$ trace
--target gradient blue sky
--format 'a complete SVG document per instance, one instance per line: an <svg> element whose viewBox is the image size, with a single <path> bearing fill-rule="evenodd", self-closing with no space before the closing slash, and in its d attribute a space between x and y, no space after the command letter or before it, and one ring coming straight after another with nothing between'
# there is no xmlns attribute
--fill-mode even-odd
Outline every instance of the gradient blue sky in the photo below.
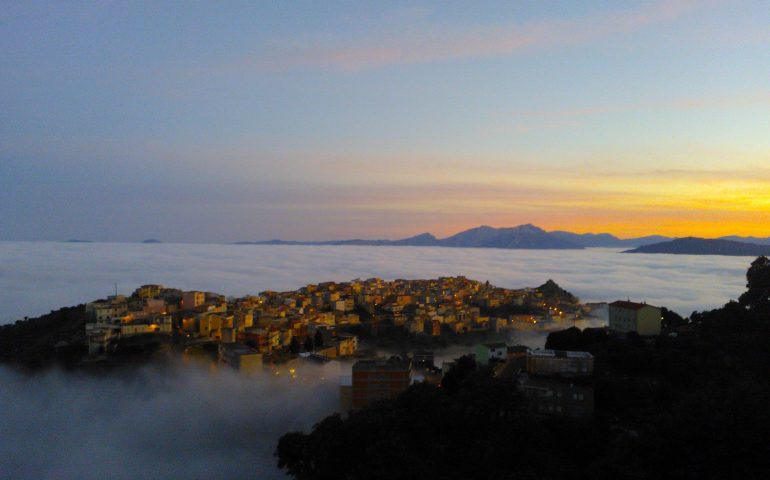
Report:
<svg viewBox="0 0 770 480"><path fill-rule="evenodd" d="M735 234L770 235L770 9L768 1L671 1L635 2L98 2L0 2L0 240L82 239L105 240L228 241L258 239L394 238L429 231L440 236L481 224L507 226L531 222L549 229L610 232L625 236L653 233L711 235Z"/></svg>

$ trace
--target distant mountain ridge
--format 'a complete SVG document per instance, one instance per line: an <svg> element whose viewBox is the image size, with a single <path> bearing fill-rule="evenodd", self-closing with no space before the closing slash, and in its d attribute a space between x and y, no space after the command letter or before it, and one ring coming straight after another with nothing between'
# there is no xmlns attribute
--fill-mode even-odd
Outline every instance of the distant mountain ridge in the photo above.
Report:
<svg viewBox="0 0 770 480"><path fill-rule="evenodd" d="M743 236L737 236L734 235L721 237L719 239L723 240L727 240L748 243L763 245L770 245L770 237L765 237Z"/></svg>
<svg viewBox="0 0 770 480"><path fill-rule="evenodd" d="M622 253L677 254L702 255L754 256L770 255L770 245L765 245L721 239L708 239L693 237L686 237L664 242L641 246Z"/></svg>
<svg viewBox="0 0 770 480"><path fill-rule="evenodd" d="M631 248L643 245L661 242L671 240L671 237L656 235L625 239L621 239L611 234L607 233L593 234L594 233L579 234L563 231L552 231L550 234L567 241L586 247L602 247L625 248Z"/></svg>
<svg viewBox="0 0 770 480"><path fill-rule="evenodd" d="M516 249L583 249L583 246L555 237L542 229L530 224L526 224L515 227L505 228L495 228L488 226L482 226L470 229L438 241L439 246L470 248L493 248Z"/></svg>
<svg viewBox="0 0 770 480"><path fill-rule="evenodd" d="M368 240L360 239L325 241L295 241L277 240L236 242L242 245L250 244L263 245L349 245L372 246L434 246L464 248L536 249L582 249L591 247L630 248L671 239L658 235L628 239L621 239L610 234L578 234L561 231L548 232L532 224L526 224L513 227L496 228L484 225L466 230L440 240L428 232L400 240Z"/></svg>

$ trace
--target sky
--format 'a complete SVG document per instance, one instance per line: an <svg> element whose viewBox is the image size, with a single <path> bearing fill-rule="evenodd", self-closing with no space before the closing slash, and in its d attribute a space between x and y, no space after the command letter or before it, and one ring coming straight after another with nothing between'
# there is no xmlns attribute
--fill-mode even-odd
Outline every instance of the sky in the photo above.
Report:
<svg viewBox="0 0 770 480"><path fill-rule="evenodd" d="M400 238L428 231L440 237L482 224L502 227L531 223L551 231L610 232L625 238L649 234L715 236L732 234L770 236L770 13L767 2L722 0L442 2L44 2L0 1L0 240L56 240L135 241L152 238L175 242L224 242L272 239Z"/></svg>

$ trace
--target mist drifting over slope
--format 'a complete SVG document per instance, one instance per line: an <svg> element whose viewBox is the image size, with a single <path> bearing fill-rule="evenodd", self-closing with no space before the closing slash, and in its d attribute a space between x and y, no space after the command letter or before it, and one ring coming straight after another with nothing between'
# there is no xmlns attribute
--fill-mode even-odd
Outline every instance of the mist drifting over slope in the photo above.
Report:
<svg viewBox="0 0 770 480"><path fill-rule="evenodd" d="M585 301L610 301L628 297L671 308L687 316L694 310L717 307L743 291L749 258L675 255L627 255L611 249L591 249L575 251L464 249L430 247L282 246L256 245L71 243L27 242L0 242L0 323L8 323L25 316L36 316L58 308L102 298L113 292L115 281L121 293L128 293L143 283L158 283L177 288L213 291L228 295L239 296L267 290L292 290L309 283L332 280L339 281L376 276L386 279L403 278L428 278L452 275L461 275L509 288L540 285L550 278Z"/></svg>
<svg viewBox="0 0 770 480"><path fill-rule="evenodd" d="M74 479L89 478L139 479L199 479L284 478L272 456L278 437L287 431L310 428L316 422L338 409L338 380L277 379L266 375L248 378L226 370L210 371L196 365L184 365L168 371L151 367L126 375L96 377L55 371L27 377L0 366L0 426L0 478Z"/></svg>
<svg viewBox="0 0 770 480"><path fill-rule="evenodd" d="M615 250L548 251L398 247L345 247L140 244L76 244L29 242L0 242L0 323L107 296L117 281L123 294L144 283L159 283L184 289L208 290L236 296L268 290L293 290L307 283L377 276L386 279L461 275L511 288L539 285L550 278L585 301L607 301L629 297L672 308L686 315L693 310L718 306L743 291L747 258L657 255L624 255ZM149 367L127 376L95 377L53 371L30 378L0 367L0 426L0 478L286 478L275 467L272 453L278 437L289 430L305 430L338 408L338 379L294 381L269 377L246 378L231 372L186 365L168 370ZM541 347L546 335L540 332L518 332L515 341ZM447 360L465 351L459 348L436 353Z"/></svg>

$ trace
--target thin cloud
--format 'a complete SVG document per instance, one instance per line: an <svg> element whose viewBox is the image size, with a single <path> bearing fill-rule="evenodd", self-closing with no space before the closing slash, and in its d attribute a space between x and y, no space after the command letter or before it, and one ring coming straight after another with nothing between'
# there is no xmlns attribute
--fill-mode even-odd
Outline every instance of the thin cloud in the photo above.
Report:
<svg viewBox="0 0 770 480"><path fill-rule="evenodd" d="M498 57L550 48L558 48L593 42L606 37L632 33L649 26L674 20L695 9L699 4L692 0L664 0L636 9L589 15L580 18L466 27L443 25L421 21L363 38L352 39L331 35L320 35L280 40L249 56L219 67L220 69L241 71L245 69L274 70L306 66L319 66L345 71L354 71L374 69L395 65L405 65L477 58Z"/></svg>
<svg viewBox="0 0 770 480"><path fill-rule="evenodd" d="M413 64L458 59L506 56L518 52L586 43L612 35L632 32L649 25L674 19L693 8L696 3L688 0L663 1L638 10L597 15L576 19L458 29L436 28L403 36L382 38L362 47L323 49L309 56L321 64L348 70L375 68L396 64Z"/></svg>

